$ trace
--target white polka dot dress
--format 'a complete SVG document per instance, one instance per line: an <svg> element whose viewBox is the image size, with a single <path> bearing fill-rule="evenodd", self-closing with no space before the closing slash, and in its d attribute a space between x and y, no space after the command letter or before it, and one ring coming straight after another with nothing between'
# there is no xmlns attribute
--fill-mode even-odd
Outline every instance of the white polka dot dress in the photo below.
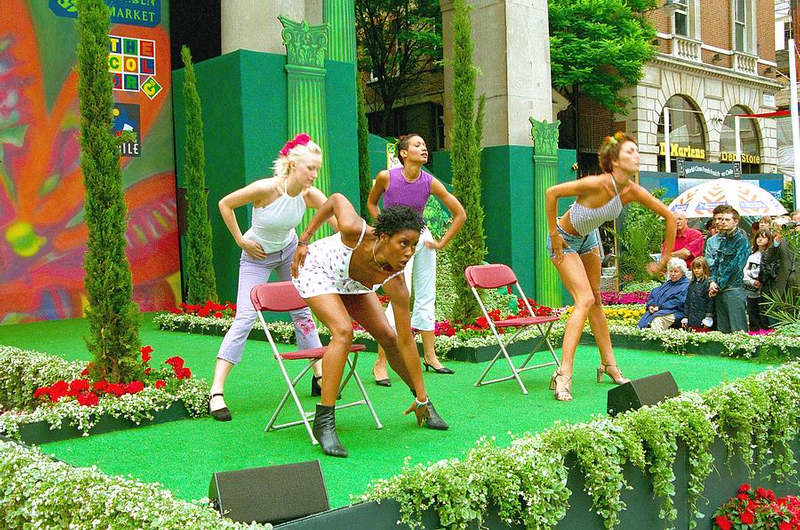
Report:
<svg viewBox="0 0 800 530"><path fill-rule="evenodd" d="M364 294L373 292L383 284L370 288L349 277L349 266L353 252L362 242L367 226L365 220L356 247L352 248L344 244L341 238L341 232L316 241L309 246L303 266L299 268L297 277L291 279L302 298L308 298L325 294ZM385 280L384 283L403 271L399 271Z"/></svg>

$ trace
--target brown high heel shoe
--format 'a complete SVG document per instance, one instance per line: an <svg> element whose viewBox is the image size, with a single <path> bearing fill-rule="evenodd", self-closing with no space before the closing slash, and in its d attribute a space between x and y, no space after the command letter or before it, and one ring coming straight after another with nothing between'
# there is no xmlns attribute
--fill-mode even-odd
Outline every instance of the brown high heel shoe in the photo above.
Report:
<svg viewBox="0 0 800 530"><path fill-rule="evenodd" d="M560 373L557 369L553 374L551 378L549 389L554 391L554 398L559 401L572 401L573 398L571 394L571 382L572 376L567 376ZM559 382L559 377L562 380Z"/></svg>
<svg viewBox="0 0 800 530"><path fill-rule="evenodd" d="M630 379L622 376L621 372L616 364L606 364L601 362L601 366L597 368L597 382L602 384L603 380L603 375L607 375L615 384L620 385L630 382ZM620 378L614 378L608 371L608 367L616 367Z"/></svg>

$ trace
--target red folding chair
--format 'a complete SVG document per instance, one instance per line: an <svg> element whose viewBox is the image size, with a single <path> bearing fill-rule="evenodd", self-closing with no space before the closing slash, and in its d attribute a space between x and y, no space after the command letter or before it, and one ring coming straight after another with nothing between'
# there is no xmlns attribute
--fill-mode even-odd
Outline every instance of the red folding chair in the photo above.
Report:
<svg viewBox="0 0 800 530"><path fill-rule="evenodd" d="M548 366L559 366L559 361L550 342L549 337L553 324L559 320L559 316L535 316L533 311L512 269L504 264L487 264L489 265L469 266L465 271L465 277L499 345L500 349L475 383L475 387L512 379L516 379L524 395L528 393L519 375L525 371ZM514 284L531 317L523 317L494 322L489 315L481 299L477 289L495 289L508 286ZM536 351L531 351L519 367L515 367L506 349L506 344L510 343L528 326L536 326L540 332L541 338L547 346L552 356L552 361L531 366L526 366ZM502 354L512 371L512 375L485 381L484 380L490 370ZM498 329L516 327L514 335L504 343Z"/></svg>
<svg viewBox="0 0 800 530"><path fill-rule="evenodd" d="M261 311L285 312L303 308L306 304L290 281L267 283L255 286L251 291L250 298L255 310L286 384L287 389L265 428L265 431L276 430L297 425L304 424L313 445L318 443L314 437L309 421L314 419L315 412L304 410L296 391L296 386L310 370L315 362L323 358L325 347L286 352L279 352ZM359 405L366 405L378 429L382 427L362 382L356 371L358 352L366 350L363 344L353 344L350 348L351 355L347 356L346 374L339 388L340 394L352 377L364 399L336 405L336 410ZM274 424L287 401L291 396L302 419L280 424ZM307 360L306 366L292 379L288 373L284 361L291 360Z"/></svg>

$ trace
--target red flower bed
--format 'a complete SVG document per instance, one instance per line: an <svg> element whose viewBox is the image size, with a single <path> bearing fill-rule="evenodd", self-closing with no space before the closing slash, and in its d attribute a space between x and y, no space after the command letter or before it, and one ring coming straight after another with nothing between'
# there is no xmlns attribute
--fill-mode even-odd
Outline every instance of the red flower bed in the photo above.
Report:
<svg viewBox="0 0 800 530"><path fill-rule="evenodd" d="M739 488L738 493L721 506L714 514L714 527L722 530L739 529L770 529L785 530L800 529L800 499L794 496L776 498L774 492L760 487L754 490L749 484L742 484Z"/></svg>
<svg viewBox="0 0 800 530"><path fill-rule="evenodd" d="M145 366L145 380L135 380L127 383L115 382L109 382L103 379L96 381L91 381L87 378L91 364L80 373L82 377L69 382L62 380L48 386L37 388L34 392L34 398L55 403L65 398L73 398L80 404L84 406L94 406L98 404L98 398L103 395L119 397L126 394L136 394L148 387L159 389L166 387L169 379L181 380L191 377L191 372L189 368L184 366L184 360L177 356L169 358L164 364L169 365L172 370L171 375L166 368L159 368L154 371L149 365L153 349L150 345L140 348L142 361Z"/></svg>
<svg viewBox="0 0 800 530"><path fill-rule="evenodd" d="M182 303L176 308L171 309L170 312L174 314L181 314L194 315L202 317L212 317L217 318L230 317L234 317L236 312L236 305L226 301L223 305L212 301L208 301L204 304L193 305Z"/></svg>

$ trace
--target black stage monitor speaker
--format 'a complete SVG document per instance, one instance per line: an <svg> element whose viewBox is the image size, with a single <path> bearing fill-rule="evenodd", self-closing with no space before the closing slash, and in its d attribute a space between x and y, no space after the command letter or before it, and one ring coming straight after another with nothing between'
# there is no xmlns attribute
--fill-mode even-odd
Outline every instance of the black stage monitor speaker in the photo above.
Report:
<svg viewBox="0 0 800 530"><path fill-rule="evenodd" d="M236 522L278 523L329 510L329 501L319 463L317 460L283 465L214 473L209 484L209 498L213 506L224 516Z"/></svg>
<svg viewBox="0 0 800 530"><path fill-rule="evenodd" d="M653 405L667 398L678 396L679 391L674 379L669 371L658 374L634 380L609 390L607 400L607 408L608 414L613 416L619 413L640 408L646 405Z"/></svg>

